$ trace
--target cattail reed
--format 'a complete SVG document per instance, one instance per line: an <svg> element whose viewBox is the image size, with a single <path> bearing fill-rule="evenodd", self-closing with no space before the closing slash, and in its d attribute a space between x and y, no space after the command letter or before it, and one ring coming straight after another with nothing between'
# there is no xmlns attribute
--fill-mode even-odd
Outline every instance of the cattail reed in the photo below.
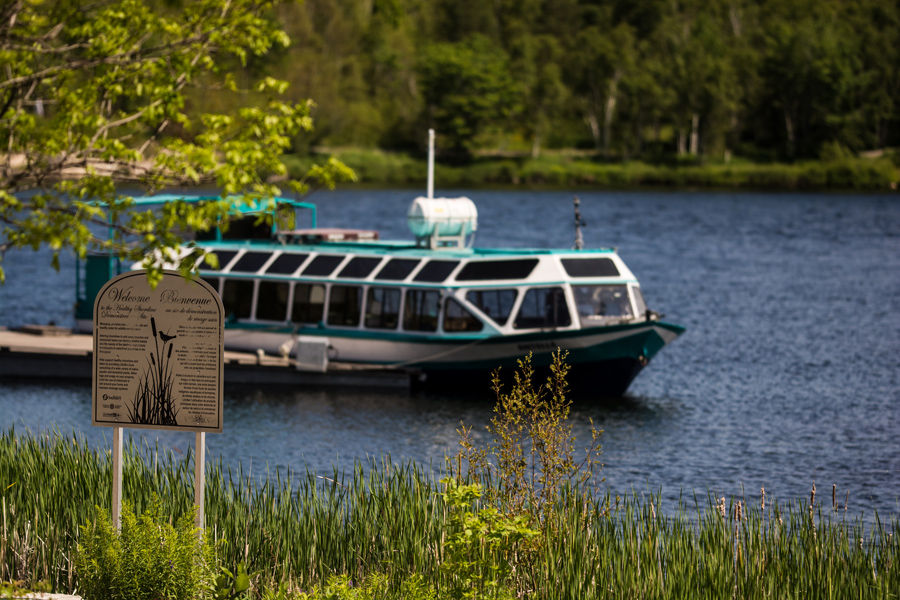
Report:
<svg viewBox="0 0 900 600"><path fill-rule="evenodd" d="M738 501L736 504L735 511L735 520L738 522L742 522L743 518L742 517L742 501Z"/></svg>
<svg viewBox="0 0 900 600"><path fill-rule="evenodd" d="M151 317L150 319L153 339L157 337L157 331L154 317Z"/></svg>
<svg viewBox="0 0 900 600"><path fill-rule="evenodd" d="M761 488L761 494L760 507L762 511L765 511L765 489L763 485Z"/></svg>
<svg viewBox="0 0 900 600"><path fill-rule="evenodd" d="M833 484L832 495L832 500L833 510L837 510L836 499L836 484Z"/></svg>

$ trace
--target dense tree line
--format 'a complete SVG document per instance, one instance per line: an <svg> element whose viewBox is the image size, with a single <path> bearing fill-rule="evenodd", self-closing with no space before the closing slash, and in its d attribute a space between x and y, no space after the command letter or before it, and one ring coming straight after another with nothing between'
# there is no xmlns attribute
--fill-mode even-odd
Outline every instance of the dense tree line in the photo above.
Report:
<svg viewBox="0 0 900 600"><path fill-rule="evenodd" d="M290 47L247 64L248 75L268 74L289 81L294 98L315 98L316 129L295 139L297 152L311 145L421 149L427 126L438 128L440 146L463 156L478 148L539 153L543 148L585 148L612 159L651 158L691 155L719 159L735 154L753 158L789 160L847 153L896 145L900 139L900 4L895 0L491 0L307 0L278 7L273 16L293 40Z"/></svg>

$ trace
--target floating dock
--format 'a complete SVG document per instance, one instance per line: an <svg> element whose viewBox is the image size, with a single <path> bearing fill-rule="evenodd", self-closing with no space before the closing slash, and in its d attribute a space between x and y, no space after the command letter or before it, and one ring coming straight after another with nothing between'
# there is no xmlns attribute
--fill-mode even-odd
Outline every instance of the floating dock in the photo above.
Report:
<svg viewBox="0 0 900 600"><path fill-rule="evenodd" d="M92 380L93 335L75 334L66 329L52 326L29 326L13 330L0 328L0 378L16 378ZM417 373L407 369L376 368L347 363L329 362L327 371L322 373L297 370L292 359L226 350L224 354L224 381L226 385L275 386L331 386L409 389Z"/></svg>

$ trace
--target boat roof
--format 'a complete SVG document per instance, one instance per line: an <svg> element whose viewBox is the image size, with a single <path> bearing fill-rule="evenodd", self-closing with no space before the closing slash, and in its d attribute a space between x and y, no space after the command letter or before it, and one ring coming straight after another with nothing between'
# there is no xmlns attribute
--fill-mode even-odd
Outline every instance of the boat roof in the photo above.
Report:
<svg viewBox="0 0 900 600"><path fill-rule="evenodd" d="M615 254L617 249L611 248L583 249L513 248L467 248L449 247L433 249L416 245L414 241L394 240L324 241L312 244L296 243L262 240L228 240L219 242L208 241L202 243L203 247L210 249L242 249L262 251L278 251L360 253L379 255L406 256L424 258L433 258L440 257L466 259L483 257L526 256L561 254L585 256L592 254Z"/></svg>
<svg viewBox="0 0 900 600"><path fill-rule="evenodd" d="M262 200L242 195L232 195L224 197L215 195L158 194L146 196L132 196L132 203L136 206L145 206L160 205L169 202L182 201L190 203L226 201L230 202L233 210L244 213L252 213L267 210L273 207L286 204L298 208L303 208L315 211L315 204L282 197L274 197Z"/></svg>

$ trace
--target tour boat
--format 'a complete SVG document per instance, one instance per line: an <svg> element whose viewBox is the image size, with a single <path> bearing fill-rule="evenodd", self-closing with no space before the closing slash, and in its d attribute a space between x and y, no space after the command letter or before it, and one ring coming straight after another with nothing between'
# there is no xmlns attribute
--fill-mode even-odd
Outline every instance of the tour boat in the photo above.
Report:
<svg viewBox="0 0 900 600"><path fill-rule="evenodd" d="M246 215L224 233L219 229L197 236L193 242L218 258L217 270L204 263L197 274L218 290L226 310L225 348L292 357L299 369L324 370L329 361L416 371L420 385L489 388L491 372L500 367L509 374L529 352L535 368L547 368L555 351L566 351L572 389L598 395L622 395L634 378L664 346L680 335L684 328L664 322L645 305L639 282L614 249L513 249L471 248L466 242L477 228L477 210L470 198L416 198L406 215L415 240L385 241L374 231L316 227L315 205L277 198L278 206L311 211L311 228L288 230L258 226L254 207L235 203ZM88 260L80 277L79 325L89 330L93 301L89 291L107 280L110 273L97 277ZM177 197L158 196L135 199L138 205L163 203ZM177 196L190 202L215 199ZM109 264L107 257L91 257L96 262Z"/></svg>

